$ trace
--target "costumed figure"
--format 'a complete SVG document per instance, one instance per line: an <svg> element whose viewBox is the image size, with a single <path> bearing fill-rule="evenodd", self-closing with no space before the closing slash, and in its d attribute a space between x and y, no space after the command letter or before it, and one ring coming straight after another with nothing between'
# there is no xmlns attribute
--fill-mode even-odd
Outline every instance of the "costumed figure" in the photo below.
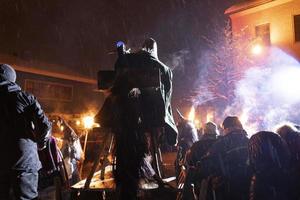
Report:
<svg viewBox="0 0 300 200"><path fill-rule="evenodd" d="M102 127L112 128L116 138L116 163L115 178L117 187L120 191L120 199L136 199L139 182L140 178L151 178L155 179L158 177L157 170L153 169L150 163L151 159L149 156L156 148L149 149L149 146L157 147L160 139L163 138L171 145L175 145L177 141L177 129L173 118L171 106L172 82L172 73L171 69L161 62L159 60L157 56L157 43L151 38L145 40L141 50L135 53L126 53L124 44L118 43L119 56L115 65L116 77L113 85L100 111L96 116L96 122L100 123ZM157 77L158 83L154 87L136 83L141 79L146 79L147 77L140 74L148 70L153 71L157 71ZM146 80L140 80L141 83Z"/></svg>

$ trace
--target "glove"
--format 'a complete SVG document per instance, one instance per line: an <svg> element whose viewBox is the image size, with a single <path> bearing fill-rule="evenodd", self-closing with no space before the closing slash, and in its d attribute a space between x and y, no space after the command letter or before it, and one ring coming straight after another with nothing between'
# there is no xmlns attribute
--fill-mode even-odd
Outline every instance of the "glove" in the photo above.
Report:
<svg viewBox="0 0 300 200"><path fill-rule="evenodd" d="M141 92L139 88L135 88L131 89L132 90L128 93L128 97L131 98L138 98L141 94Z"/></svg>

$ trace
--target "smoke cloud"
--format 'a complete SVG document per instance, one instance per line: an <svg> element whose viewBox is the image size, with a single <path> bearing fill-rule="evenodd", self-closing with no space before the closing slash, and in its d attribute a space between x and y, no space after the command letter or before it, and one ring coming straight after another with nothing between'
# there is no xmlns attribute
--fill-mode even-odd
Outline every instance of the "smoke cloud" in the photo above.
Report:
<svg viewBox="0 0 300 200"><path fill-rule="evenodd" d="M285 121L290 121L299 124L300 116L300 63L296 60L278 48L270 48L269 54L262 61L259 66L255 66L248 69L241 80L237 82L235 92L235 98L233 103L225 111L226 115L239 115L245 127L250 135L260 130L272 130L276 125Z"/></svg>

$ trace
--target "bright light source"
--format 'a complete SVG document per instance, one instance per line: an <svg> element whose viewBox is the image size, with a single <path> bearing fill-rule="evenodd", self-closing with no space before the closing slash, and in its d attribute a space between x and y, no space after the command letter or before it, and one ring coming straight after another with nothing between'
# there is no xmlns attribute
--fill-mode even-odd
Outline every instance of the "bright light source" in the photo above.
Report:
<svg viewBox="0 0 300 200"><path fill-rule="evenodd" d="M263 49L262 45L258 44L256 44L252 47L251 52L252 50L252 54L257 55L261 54Z"/></svg>
<svg viewBox="0 0 300 200"><path fill-rule="evenodd" d="M194 122L195 118L195 108L192 106L190 111L188 115L188 120Z"/></svg>
<svg viewBox="0 0 300 200"><path fill-rule="evenodd" d="M60 130L63 131L64 131L64 126L60 126Z"/></svg>
<svg viewBox="0 0 300 200"><path fill-rule="evenodd" d="M80 120L76 120L76 124L78 127L81 123L80 122Z"/></svg>
<svg viewBox="0 0 300 200"><path fill-rule="evenodd" d="M93 127L94 123L94 118L91 116L87 116L83 117L83 122L84 128L89 129L91 129Z"/></svg>

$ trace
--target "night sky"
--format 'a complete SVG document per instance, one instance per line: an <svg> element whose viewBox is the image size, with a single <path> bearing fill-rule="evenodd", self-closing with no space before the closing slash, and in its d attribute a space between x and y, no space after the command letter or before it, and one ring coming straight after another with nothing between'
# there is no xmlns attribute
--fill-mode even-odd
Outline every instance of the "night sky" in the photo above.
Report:
<svg viewBox="0 0 300 200"><path fill-rule="evenodd" d="M197 75L197 70L202 67L197 65L198 59L207 47L201 36L214 38L214 29L223 25L226 18L223 13L225 9L238 1L236 0L150 0L73 0L30 0L1 0L0 5L0 53L12 55L25 60L31 60L60 65L64 68L72 69L85 76L96 78L96 71L100 69L112 69L116 55L108 53L113 51L115 42L122 39L131 49L137 49L145 38L150 36L158 40L159 56L162 61L169 64L173 64L174 56L183 55L183 66L174 69L174 84L175 96L191 87Z"/></svg>

